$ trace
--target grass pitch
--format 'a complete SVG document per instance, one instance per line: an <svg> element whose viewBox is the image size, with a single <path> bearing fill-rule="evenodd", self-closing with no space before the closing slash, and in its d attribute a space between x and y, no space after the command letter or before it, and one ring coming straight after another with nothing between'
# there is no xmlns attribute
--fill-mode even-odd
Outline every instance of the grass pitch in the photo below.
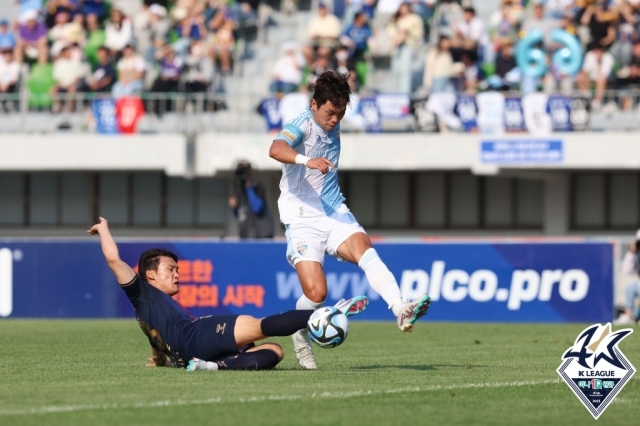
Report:
<svg viewBox="0 0 640 426"><path fill-rule="evenodd" d="M149 351L148 343L134 320L66 321L2 320L0 324L0 424L4 426L28 424L66 425L124 425L147 424L184 425L210 424L223 425L283 425L326 424L365 425L538 424L550 425L593 424L594 420L555 372L565 349L571 346L584 325L518 325L419 323L412 334L401 334L393 323L352 322L349 337L343 346L328 350L315 348L320 370L304 371L297 366L289 339L272 339L285 347L285 360L272 372L193 372L168 368L144 368ZM627 385L599 419L597 424L634 425L640 424L640 382L638 373ZM620 348L635 367L640 369L640 329L622 342Z"/></svg>

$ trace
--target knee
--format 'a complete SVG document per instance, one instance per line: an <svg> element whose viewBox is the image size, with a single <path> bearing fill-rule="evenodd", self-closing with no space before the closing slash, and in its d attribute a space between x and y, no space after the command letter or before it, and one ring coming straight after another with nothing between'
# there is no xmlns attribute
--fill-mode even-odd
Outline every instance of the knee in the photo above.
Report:
<svg viewBox="0 0 640 426"><path fill-rule="evenodd" d="M327 290L326 286L315 286L305 291L305 296L310 300L315 303L323 303L327 296Z"/></svg>
<svg viewBox="0 0 640 426"><path fill-rule="evenodd" d="M284 357L284 352L280 344L274 343L266 343L260 346L265 349L270 350L275 353L278 357L280 362Z"/></svg>

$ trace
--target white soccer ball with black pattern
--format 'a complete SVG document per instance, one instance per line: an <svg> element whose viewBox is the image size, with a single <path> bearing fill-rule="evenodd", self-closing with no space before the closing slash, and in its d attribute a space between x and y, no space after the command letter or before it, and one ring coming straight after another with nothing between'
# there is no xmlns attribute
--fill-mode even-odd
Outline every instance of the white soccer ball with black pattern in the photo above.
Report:
<svg viewBox="0 0 640 426"><path fill-rule="evenodd" d="M315 311L311 316L308 322L308 328L309 336L313 342L323 348L333 348L341 344L346 340L349 328L349 323L346 315L334 307L324 307Z"/></svg>

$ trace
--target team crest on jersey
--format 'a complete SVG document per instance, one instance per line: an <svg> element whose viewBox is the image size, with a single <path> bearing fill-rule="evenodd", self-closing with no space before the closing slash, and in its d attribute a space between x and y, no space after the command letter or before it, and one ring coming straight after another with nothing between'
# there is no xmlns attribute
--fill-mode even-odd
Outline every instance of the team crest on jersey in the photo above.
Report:
<svg viewBox="0 0 640 426"><path fill-rule="evenodd" d="M302 256L306 255L308 248L307 244L303 241L299 241L296 247L296 251Z"/></svg>
<svg viewBox="0 0 640 426"><path fill-rule="evenodd" d="M562 358L563 362L556 371L596 420L599 417L636 372L634 368L618 347L619 342L634 331L630 329L624 329L611 333L611 323L605 325L595 324L588 327L579 334L575 341L574 345L565 352Z"/></svg>

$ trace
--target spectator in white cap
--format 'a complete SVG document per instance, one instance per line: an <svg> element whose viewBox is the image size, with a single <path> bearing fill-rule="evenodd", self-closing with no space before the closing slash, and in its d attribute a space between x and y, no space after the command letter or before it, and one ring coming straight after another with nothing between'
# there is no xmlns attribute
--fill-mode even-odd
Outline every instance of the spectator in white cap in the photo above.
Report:
<svg viewBox="0 0 640 426"><path fill-rule="evenodd" d="M626 275L631 275L635 276L635 280L628 284L625 290L625 312L614 322L617 324L634 324L640 316L640 310L636 304L636 300L640 300L640 282L639 278L640 272L640 229L636 233L635 240L631 243L629 251L626 252L621 265L622 273Z"/></svg>
<svg viewBox="0 0 640 426"><path fill-rule="evenodd" d="M20 15L18 33L18 38L14 52L16 63L23 63L25 53L29 57L38 58L38 63L42 64L47 63L48 58L47 29L46 25L38 20L39 13L35 10L28 10Z"/></svg>
<svg viewBox="0 0 640 426"><path fill-rule="evenodd" d="M272 93L291 93L297 91L298 87L302 82L302 69L305 63L304 58L296 53L296 43L292 41L284 42L281 48L282 55L275 64L273 73L274 79L270 88Z"/></svg>

